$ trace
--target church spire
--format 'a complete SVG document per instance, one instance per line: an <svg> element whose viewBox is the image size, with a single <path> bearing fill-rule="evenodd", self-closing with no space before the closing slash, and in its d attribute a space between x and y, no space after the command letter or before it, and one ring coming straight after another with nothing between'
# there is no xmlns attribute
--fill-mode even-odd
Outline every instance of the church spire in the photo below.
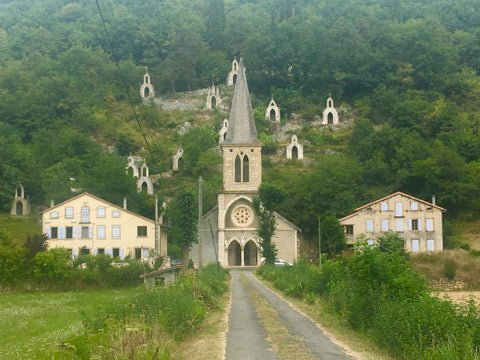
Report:
<svg viewBox="0 0 480 360"><path fill-rule="evenodd" d="M242 58L240 58L238 69L238 75L235 85L231 109L229 119L228 131L227 132L224 144L254 144L258 143L257 134L249 92Z"/></svg>

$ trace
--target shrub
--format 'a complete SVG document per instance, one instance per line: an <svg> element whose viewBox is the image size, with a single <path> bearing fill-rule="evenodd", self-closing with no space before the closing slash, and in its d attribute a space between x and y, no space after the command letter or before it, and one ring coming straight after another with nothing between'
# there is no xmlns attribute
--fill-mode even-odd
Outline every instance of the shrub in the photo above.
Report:
<svg viewBox="0 0 480 360"><path fill-rule="evenodd" d="M451 260L449 259L445 262L444 267L444 274L447 279L452 280L454 279L456 275L457 265Z"/></svg>

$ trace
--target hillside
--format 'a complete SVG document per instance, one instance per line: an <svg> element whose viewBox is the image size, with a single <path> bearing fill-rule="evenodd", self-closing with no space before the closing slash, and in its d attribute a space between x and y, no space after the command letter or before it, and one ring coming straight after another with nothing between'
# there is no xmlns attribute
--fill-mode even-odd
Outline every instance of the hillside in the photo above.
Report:
<svg viewBox="0 0 480 360"><path fill-rule="evenodd" d="M72 188L87 191L120 205L127 195L130 209L152 217L154 198L136 190L135 180L124 173L128 154L145 157L151 174L158 174L155 187L162 201L173 197L182 186L194 186L200 174L205 180L205 212L215 204L215 192L222 186L217 134L227 113L199 108L203 96L193 92L216 83L228 105L231 89L223 87L234 56L244 56L259 137L264 144L264 178L287 191L287 201L279 211L302 229L305 238L316 239L318 216L333 213L341 217L360 205L398 190L426 200L435 194L439 205L448 209L446 219L452 223L475 220L480 212L479 164L480 152L479 125L480 89L480 4L466 0L451 3L444 1L347 1L333 4L325 0L261 1L214 0L174 1L128 0L91 2L44 0L3 2L0 10L0 209L8 212L15 187L21 181L36 211L46 208L51 198L58 202L73 196ZM171 103L187 101L197 105L185 110L163 110L141 101L138 91L147 66L158 98ZM341 127L330 127L317 124L330 93L340 111ZM285 160L284 148L294 133L304 147L304 161ZM264 110L272 96L283 112L279 126L264 119ZM182 145L184 168L172 173L172 157Z"/></svg>

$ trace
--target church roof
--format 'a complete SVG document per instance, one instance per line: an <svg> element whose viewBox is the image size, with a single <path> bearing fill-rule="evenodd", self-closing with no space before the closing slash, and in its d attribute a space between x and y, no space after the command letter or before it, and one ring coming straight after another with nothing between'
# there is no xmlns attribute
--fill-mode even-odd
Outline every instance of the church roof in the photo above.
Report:
<svg viewBox="0 0 480 360"><path fill-rule="evenodd" d="M243 62L242 57L239 62L237 79L235 85L231 109L229 119L229 123L224 144L251 144L260 143L257 137L257 133L254 120L252 107Z"/></svg>

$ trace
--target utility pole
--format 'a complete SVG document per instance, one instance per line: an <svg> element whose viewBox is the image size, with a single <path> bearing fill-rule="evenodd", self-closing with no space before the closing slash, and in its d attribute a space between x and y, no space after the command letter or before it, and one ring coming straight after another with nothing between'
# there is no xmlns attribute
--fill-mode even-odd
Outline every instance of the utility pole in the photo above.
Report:
<svg viewBox="0 0 480 360"><path fill-rule="evenodd" d="M321 267L322 263L321 246L321 218L319 215L318 222L318 236L319 258L319 264Z"/></svg>
<svg viewBox="0 0 480 360"><path fill-rule="evenodd" d="M199 257L198 268L198 272L201 273L202 271L203 263L202 244L202 235L201 233L202 229L201 225L203 209L203 180L201 175L199 178L198 205L199 203L198 214L198 241L199 249L198 253Z"/></svg>
<svg viewBox="0 0 480 360"><path fill-rule="evenodd" d="M158 197L156 194L155 201L155 256L159 256L161 253L159 238L158 233L159 233L158 214Z"/></svg>

